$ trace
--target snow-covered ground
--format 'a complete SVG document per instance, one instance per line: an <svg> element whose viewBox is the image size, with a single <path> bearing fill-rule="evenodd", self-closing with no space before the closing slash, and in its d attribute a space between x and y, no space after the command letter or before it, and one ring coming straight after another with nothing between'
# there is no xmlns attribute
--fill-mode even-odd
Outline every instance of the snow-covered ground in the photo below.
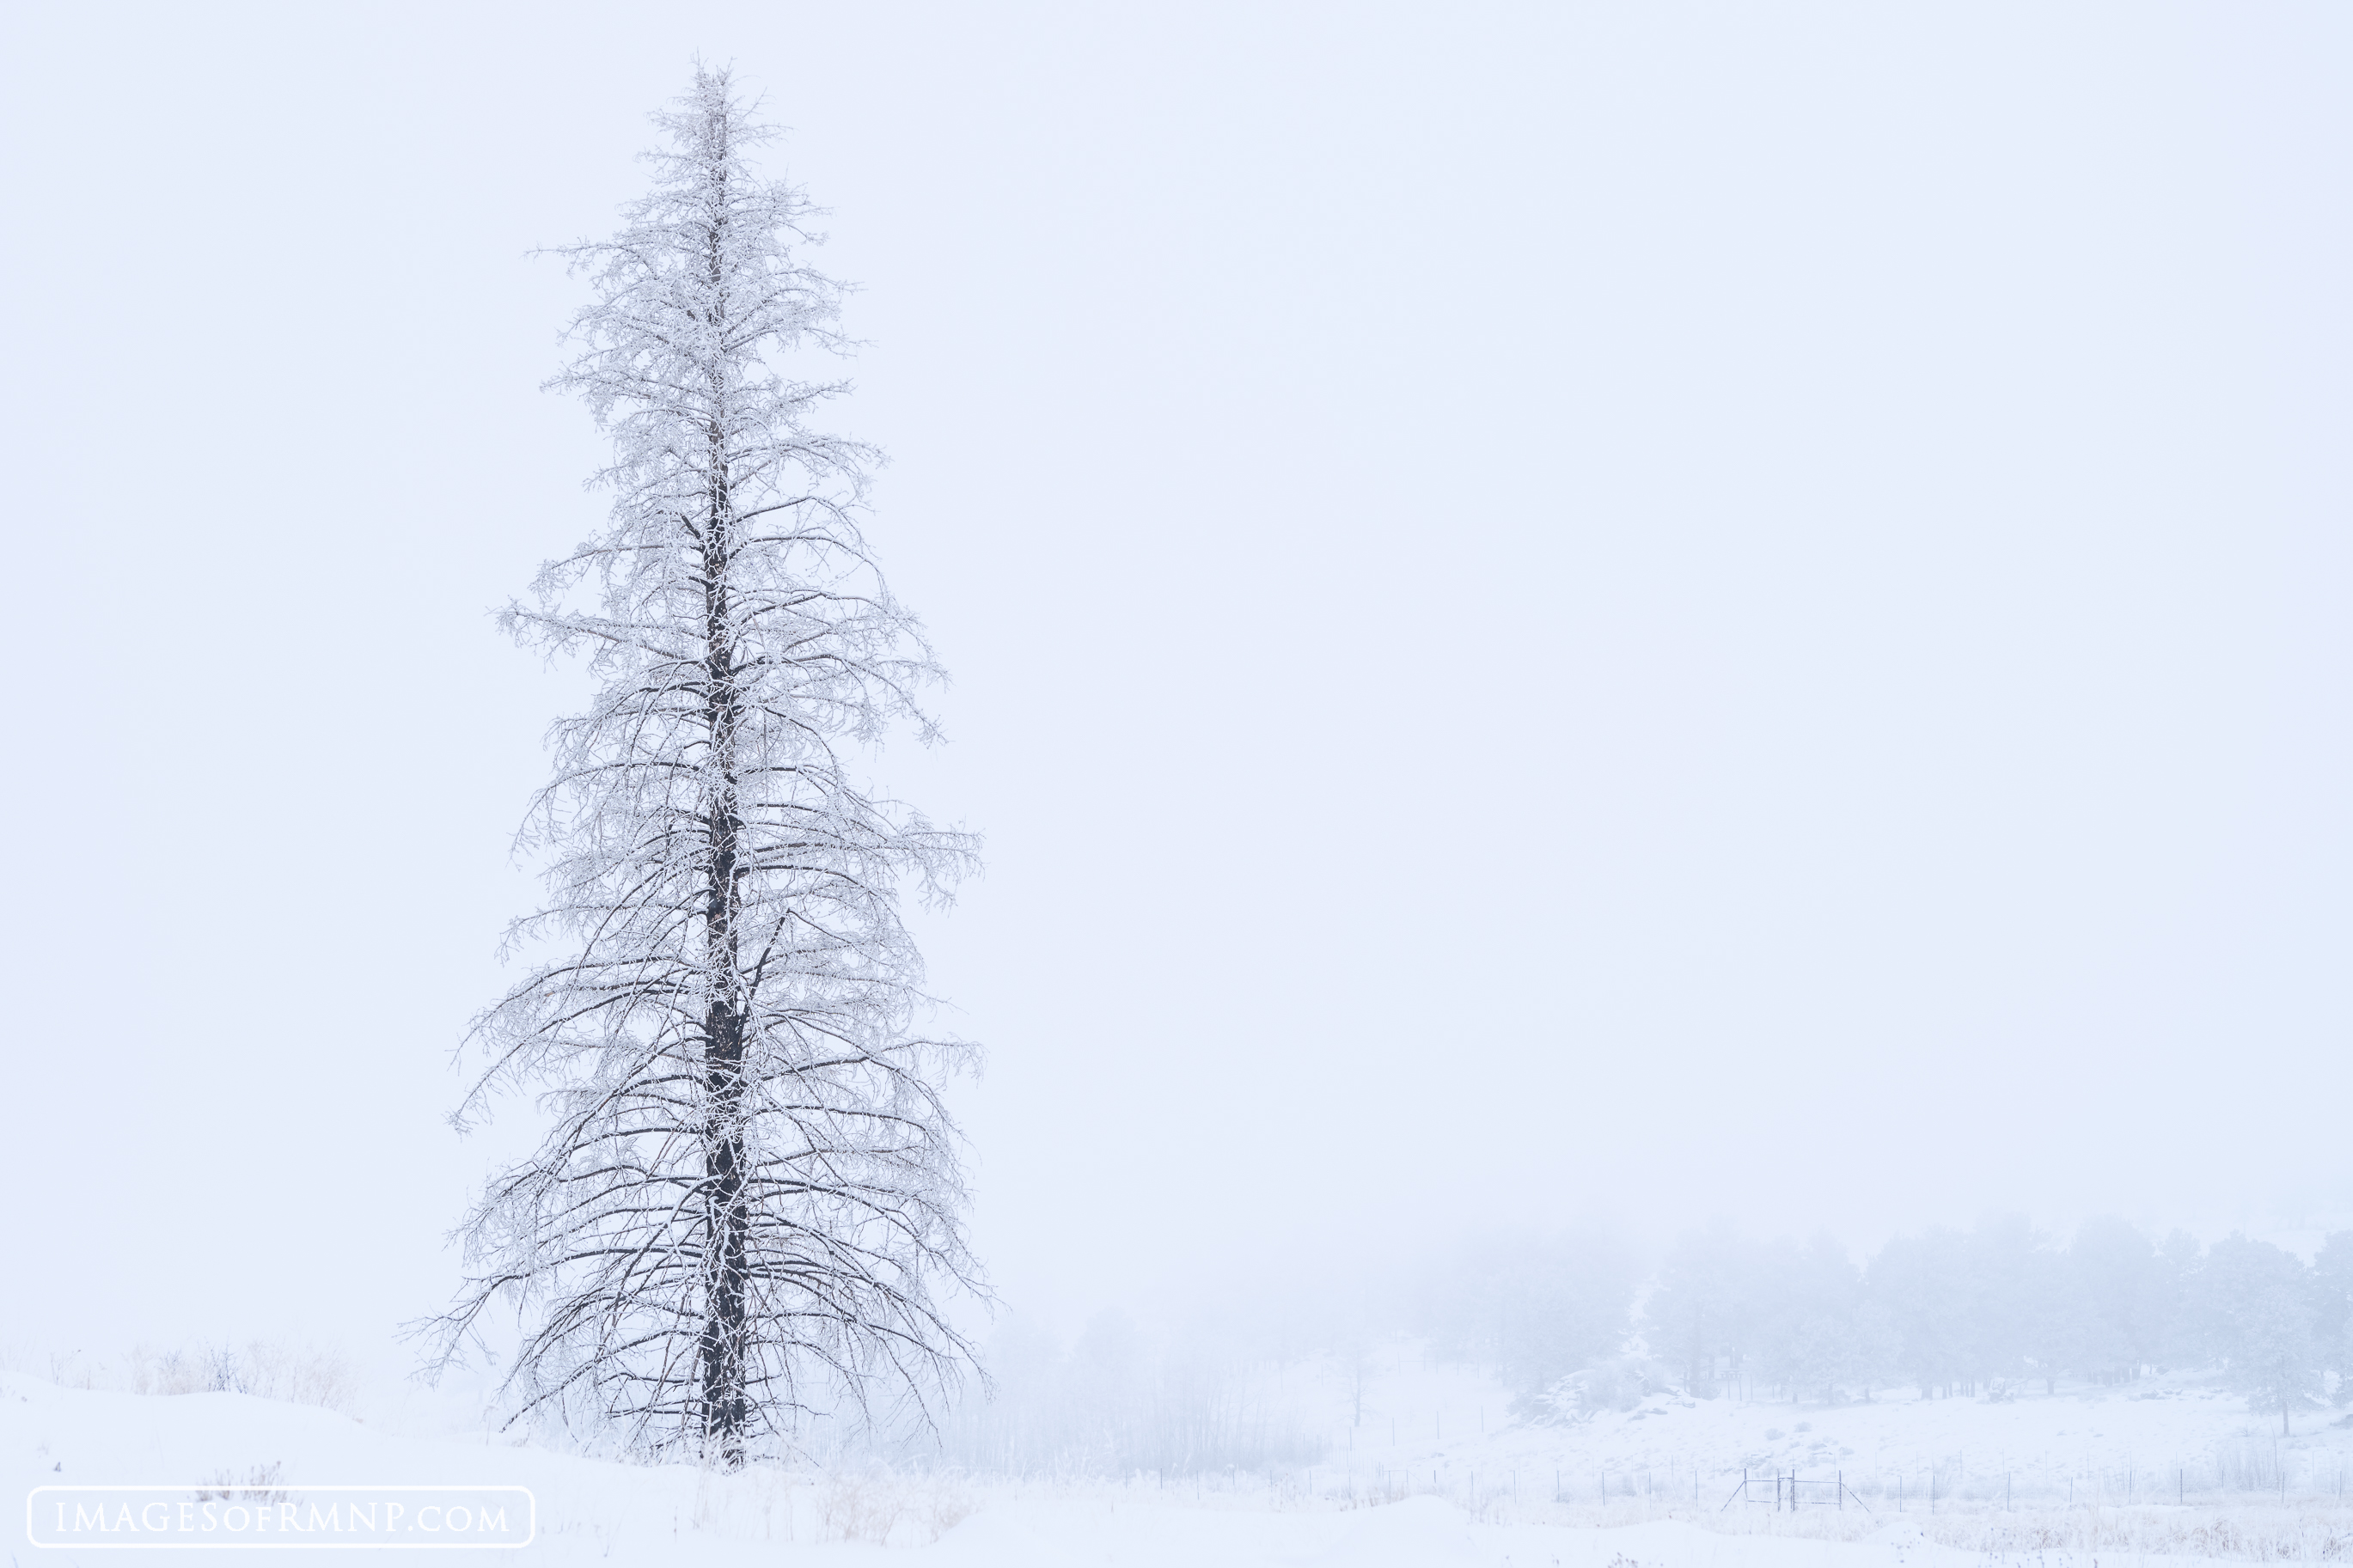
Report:
<svg viewBox="0 0 2353 1568"><path fill-rule="evenodd" d="M2002 1398L1919 1399L1909 1390L1837 1406L1653 1396L1635 1408L1559 1427L1515 1426L1482 1446L1483 1456L1559 1471L1564 1496L1683 1491L1683 1480L1697 1475L1700 1500L1724 1497L1738 1472L1768 1471L1820 1478L1840 1477L1863 1496L1894 1496L1906 1507L1936 1495L1991 1501L2001 1496L2086 1501L2190 1500L2276 1489L2284 1478L2293 1494L2336 1494L2353 1458L2353 1430L2337 1411L2299 1415L2291 1436L2208 1380L2175 1376L2117 1388L2021 1391Z"/></svg>
<svg viewBox="0 0 2353 1568"><path fill-rule="evenodd" d="M2223 1557L2328 1561L2353 1556L2353 1521L2334 1489L2353 1459L2353 1431L2331 1411L2306 1416L2285 1442L2229 1396L2190 1380L1998 1401L1891 1399L1830 1408L1664 1398L1563 1427L1512 1424L1491 1384L1398 1353L1384 1374L1350 1388L1328 1462L1269 1475L1051 1482L978 1479L843 1467L826 1474L758 1468L733 1477L592 1460L380 1409L368 1418L235 1394L138 1395L0 1373L0 1461L18 1500L40 1486L228 1481L298 1489L307 1483L523 1485L538 1499L538 1540L502 1559L526 1563L763 1563L864 1559L886 1549L944 1565L1159 1564L1569 1564L1615 1568L1881 1568L2030 1559L2045 1565ZM1723 1499L1743 1465L1819 1479L1844 1474L1854 1500L1792 1513ZM1329 1414L1341 1384L1334 1369L1286 1373L1282 1393L1302 1409ZM14 1563L121 1561L110 1552L32 1547L18 1512L8 1531ZM278 1550L211 1555L287 1565L325 1553ZM1931 1514L1925 1479L1934 1469L1939 1496Z"/></svg>
<svg viewBox="0 0 2353 1568"><path fill-rule="evenodd" d="M1393 1347L1366 1376L1332 1363L1296 1365L1258 1394L1294 1425L1325 1435L1318 1483L1394 1490L1400 1486L1469 1499L1503 1488L1523 1501L1723 1505L1746 1473L1843 1484L1874 1510L1883 1499L1905 1514L1936 1502L2243 1503L2261 1494L2332 1500L2353 1481L2353 1416L2337 1408L2297 1414L2290 1436L2206 1374L2157 1375L2114 1388L2063 1383L2050 1394L2039 1383L1988 1396L1923 1400L1908 1387L1836 1405L1654 1394L1630 1408L1552 1425L1510 1419L1508 1391L1481 1373L1432 1361L1409 1345Z"/></svg>

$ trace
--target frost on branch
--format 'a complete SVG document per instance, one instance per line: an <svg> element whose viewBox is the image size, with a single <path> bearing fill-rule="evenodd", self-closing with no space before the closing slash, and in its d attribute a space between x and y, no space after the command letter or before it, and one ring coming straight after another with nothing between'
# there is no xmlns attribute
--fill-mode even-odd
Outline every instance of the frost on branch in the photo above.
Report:
<svg viewBox="0 0 2353 1568"><path fill-rule="evenodd" d="M942 675L913 616L891 596L858 525L874 451L809 423L842 382L794 380L786 360L839 348L839 286L796 260L812 211L799 191L755 175L746 155L772 137L731 94L726 72L698 71L692 91L657 121L670 145L649 155L656 180L613 239L564 251L596 292L572 326L578 354L550 385L580 394L613 440L608 526L540 574L533 605L511 607L506 621L528 645L586 655L596 687L589 709L554 726L554 772L522 836L547 864L547 904L512 927L509 947L539 962L474 1027L490 1064L457 1115L461 1127L506 1090L535 1090L554 1125L534 1156L496 1175L464 1227L470 1284L437 1328L446 1359L499 1300L518 1311L522 1337L504 1384L514 1415L613 1429L633 1451L723 1459L787 1447L805 1418L847 1406L877 1417L928 1416L970 1358L939 1306L941 1288L984 1289L961 1236L957 1136L936 1089L968 1047L920 1035L922 963L898 912L902 887L936 901L975 866L976 842L860 785L850 757L903 723L934 737L915 696Z"/></svg>

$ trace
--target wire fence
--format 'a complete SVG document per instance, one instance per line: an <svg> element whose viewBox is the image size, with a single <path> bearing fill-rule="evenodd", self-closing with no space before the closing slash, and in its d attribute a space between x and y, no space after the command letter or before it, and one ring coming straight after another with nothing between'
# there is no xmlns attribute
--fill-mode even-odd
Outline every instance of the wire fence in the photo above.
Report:
<svg viewBox="0 0 2353 1568"><path fill-rule="evenodd" d="M1482 1514L1496 1510L1574 1509L1639 1519L1853 1511L1861 1521L1942 1515L2147 1509L2237 1510L2257 1505L2306 1511L2348 1510L2353 1455L2327 1449L2304 1451L2250 1444L2189 1460L2108 1466L1932 1464L1862 1469L1762 1468L1717 1473L1702 1467L1622 1469L1352 1463L1132 1472L1109 1483L1126 1492L1146 1491L1171 1500L1220 1501L1277 1508L1366 1506L1434 1496Z"/></svg>

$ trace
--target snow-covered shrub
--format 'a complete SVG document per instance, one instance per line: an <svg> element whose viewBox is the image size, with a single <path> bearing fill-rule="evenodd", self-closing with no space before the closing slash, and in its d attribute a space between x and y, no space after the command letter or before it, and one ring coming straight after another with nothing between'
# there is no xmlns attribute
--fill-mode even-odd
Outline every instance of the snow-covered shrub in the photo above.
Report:
<svg viewBox="0 0 2353 1568"><path fill-rule="evenodd" d="M128 1391L140 1394L175 1395L209 1392L228 1392L352 1413L356 1395L356 1380L349 1364L338 1352L311 1346L255 1341L239 1349L226 1344L158 1350L144 1344L134 1348L128 1361Z"/></svg>
<svg viewBox="0 0 2353 1568"><path fill-rule="evenodd" d="M1536 1394L1515 1398L1509 1407L1514 1415L1542 1425L1588 1419L1608 1411L1632 1411L1645 1397L1669 1388L1662 1368L1646 1357L1630 1354L1609 1358L1565 1376Z"/></svg>

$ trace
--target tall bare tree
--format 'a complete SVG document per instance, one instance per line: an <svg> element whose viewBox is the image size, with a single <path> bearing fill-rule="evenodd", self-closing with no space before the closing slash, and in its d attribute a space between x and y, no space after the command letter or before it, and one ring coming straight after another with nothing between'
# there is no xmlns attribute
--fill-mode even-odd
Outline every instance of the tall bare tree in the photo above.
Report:
<svg viewBox="0 0 2353 1568"><path fill-rule="evenodd" d="M958 1141L938 1088L970 1047L921 1034L922 962L899 913L902 890L937 901L975 865L976 842L863 785L858 758L894 729L937 738L916 697L941 674L915 618L891 595L859 526L876 452L809 423L844 382L795 379L790 364L811 351L838 353L840 286L799 262L813 210L799 190L756 174L749 156L772 139L719 70L698 69L691 91L655 119L668 144L647 155L656 177L614 238L562 250L596 293L572 326L578 356L549 385L581 395L613 439L608 526L543 574L506 622L527 645L586 655L596 695L551 732L555 769L523 832L547 864L548 900L510 931L531 971L475 1024L489 1065L455 1117L463 1128L507 1090L537 1089L554 1123L534 1155L496 1175L463 1229L470 1279L438 1328L446 1358L504 1300L522 1323L505 1386L514 1414L615 1424L630 1448L733 1461L786 1444L817 1413L931 1411L971 1358L944 1313L943 1289L985 1289L962 1236Z"/></svg>

